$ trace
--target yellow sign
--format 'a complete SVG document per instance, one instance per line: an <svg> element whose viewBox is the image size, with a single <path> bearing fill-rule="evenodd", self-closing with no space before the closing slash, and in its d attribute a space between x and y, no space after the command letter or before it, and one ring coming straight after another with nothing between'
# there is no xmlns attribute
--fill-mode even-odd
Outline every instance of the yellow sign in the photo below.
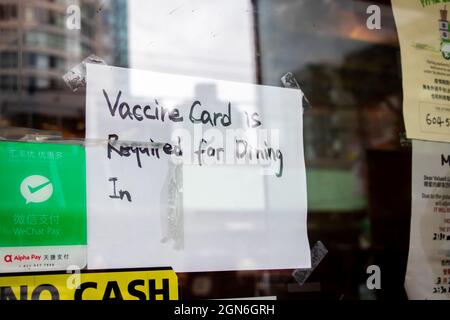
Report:
<svg viewBox="0 0 450 320"><path fill-rule="evenodd" d="M446 4L447 1L415 0L392 0L392 6L398 33L401 51L402 64L403 98L403 114L408 138L435 141L450 142L450 16L448 12L450 8L450 3Z"/></svg>
<svg viewBox="0 0 450 320"><path fill-rule="evenodd" d="M124 270L112 270L97 272L88 272L61 274L44 274L21 276L8 276L0 277L0 300L178 300L178 279L176 274L171 268L166 269Z"/></svg>

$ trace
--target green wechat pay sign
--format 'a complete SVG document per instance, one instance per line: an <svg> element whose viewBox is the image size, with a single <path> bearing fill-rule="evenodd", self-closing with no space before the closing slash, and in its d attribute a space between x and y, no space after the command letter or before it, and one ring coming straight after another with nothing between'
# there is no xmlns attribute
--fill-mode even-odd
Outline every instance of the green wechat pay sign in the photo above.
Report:
<svg viewBox="0 0 450 320"><path fill-rule="evenodd" d="M0 247L49 246L74 245L87 245L86 220L86 189L85 152L83 146L56 144L16 142L0 142Z"/></svg>

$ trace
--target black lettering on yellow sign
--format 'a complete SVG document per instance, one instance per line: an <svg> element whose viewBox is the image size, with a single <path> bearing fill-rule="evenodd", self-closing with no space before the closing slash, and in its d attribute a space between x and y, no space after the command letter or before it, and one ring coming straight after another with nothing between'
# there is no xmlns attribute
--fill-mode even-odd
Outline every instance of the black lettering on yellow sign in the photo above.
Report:
<svg viewBox="0 0 450 320"><path fill-rule="evenodd" d="M59 300L59 293L57 288L52 285L48 284L43 284L45 285L40 285L33 290L31 294L31 300L40 300L41 293L45 291L49 292L51 296L51 300ZM0 300L18 300L11 286L6 286L4 287L0 287ZM28 286L24 285L25 286L20 286L20 295L19 300L28 300Z"/></svg>
<svg viewBox="0 0 450 320"><path fill-rule="evenodd" d="M143 271L121 271L91 272L79 274L79 285L75 288L73 285L73 274L53 274L26 276L0 277L0 300L178 300L178 280L174 271L170 269L158 270L151 269Z"/></svg>

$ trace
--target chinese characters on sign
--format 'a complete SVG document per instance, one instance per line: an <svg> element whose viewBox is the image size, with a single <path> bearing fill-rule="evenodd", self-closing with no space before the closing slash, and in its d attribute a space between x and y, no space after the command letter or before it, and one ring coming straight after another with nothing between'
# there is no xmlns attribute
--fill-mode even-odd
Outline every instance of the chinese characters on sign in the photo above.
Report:
<svg viewBox="0 0 450 320"><path fill-rule="evenodd" d="M403 80L403 111L406 129L408 138L446 142L450 142L450 33L447 7L442 1L393 0L392 5L400 43Z"/></svg>
<svg viewBox="0 0 450 320"><path fill-rule="evenodd" d="M412 180L412 208L409 256L405 284L409 299L446 299L450 298L450 184L450 145L446 143L429 142L414 140L413 145Z"/></svg>
<svg viewBox="0 0 450 320"><path fill-rule="evenodd" d="M56 270L64 270L71 265L76 265L82 268L86 265L87 256L86 247L87 241L86 214L85 171L85 152L83 146L56 144L17 142L0 142L0 173L2 180L0 187L0 272L14 272Z"/></svg>

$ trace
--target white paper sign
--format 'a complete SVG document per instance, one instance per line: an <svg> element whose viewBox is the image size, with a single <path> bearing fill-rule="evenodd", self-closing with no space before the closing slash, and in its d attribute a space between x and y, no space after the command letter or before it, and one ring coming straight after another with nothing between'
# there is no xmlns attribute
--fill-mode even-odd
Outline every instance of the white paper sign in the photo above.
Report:
<svg viewBox="0 0 450 320"><path fill-rule="evenodd" d="M429 142L414 140L413 145L412 172L412 210L409 255L405 283L405 288L410 299L450 299L450 145L446 143Z"/></svg>
<svg viewBox="0 0 450 320"><path fill-rule="evenodd" d="M164 266L171 266L177 272L301 268L310 268L310 255L306 223L307 214L306 181L303 150L302 117L302 92L298 90L255 85L96 65L87 65L86 122L86 139L91 142L87 147L88 268L95 269Z"/></svg>

